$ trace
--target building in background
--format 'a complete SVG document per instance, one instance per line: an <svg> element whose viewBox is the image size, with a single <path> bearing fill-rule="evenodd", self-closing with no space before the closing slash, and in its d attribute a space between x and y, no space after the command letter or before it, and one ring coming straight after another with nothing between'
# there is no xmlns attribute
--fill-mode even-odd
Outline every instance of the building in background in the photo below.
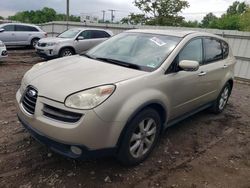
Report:
<svg viewBox="0 0 250 188"><path fill-rule="evenodd" d="M98 23L99 17L98 16L94 16L89 14L84 14L83 12L81 15L81 22L86 23Z"/></svg>

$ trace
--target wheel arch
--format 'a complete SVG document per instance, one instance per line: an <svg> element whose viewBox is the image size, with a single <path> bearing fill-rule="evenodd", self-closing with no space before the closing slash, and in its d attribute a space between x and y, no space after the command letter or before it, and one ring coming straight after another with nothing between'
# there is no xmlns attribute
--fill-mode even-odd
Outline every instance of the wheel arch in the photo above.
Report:
<svg viewBox="0 0 250 188"><path fill-rule="evenodd" d="M167 121L167 107L161 102L157 100L153 100L146 103L145 103L136 109L129 117L126 123L126 124L122 130L122 131L117 142L116 146L119 151L120 146L130 122L131 122L136 115L142 111L147 108L151 108L155 110L156 110L159 115L161 119L161 128L160 132L162 132L164 129L164 125Z"/></svg>

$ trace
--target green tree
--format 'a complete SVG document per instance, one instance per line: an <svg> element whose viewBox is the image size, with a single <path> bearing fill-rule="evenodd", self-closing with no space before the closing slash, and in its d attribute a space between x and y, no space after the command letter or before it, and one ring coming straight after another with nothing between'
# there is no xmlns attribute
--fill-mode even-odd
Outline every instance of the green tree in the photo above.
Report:
<svg viewBox="0 0 250 188"><path fill-rule="evenodd" d="M240 18L240 29L244 31L250 31L250 8L249 8L245 11L246 12L242 14Z"/></svg>
<svg viewBox="0 0 250 188"><path fill-rule="evenodd" d="M215 24L213 22L217 21L218 18L212 13L208 13L203 19L201 22L201 26L204 27L208 27L212 25L213 24Z"/></svg>
<svg viewBox="0 0 250 188"><path fill-rule="evenodd" d="M3 20L4 19L1 15L0 18L0 20Z"/></svg>
<svg viewBox="0 0 250 188"><path fill-rule="evenodd" d="M181 23L184 19L183 17L178 15L182 10L188 7L189 7L189 3L187 1L183 0L135 0L134 2L135 6L139 8L143 13L145 18L143 19L147 20L146 24L155 25L168 25L173 26L180 25Z"/></svg>
<svg viewBox="0 0 250 188"><path fill-rule="evenodd" d="M234 1L236 2L232 2L234 3L230 6L229 7L227 10L227 14L230 15L240 14L244 13L247 9L247 4L244 2Z"/></svg>

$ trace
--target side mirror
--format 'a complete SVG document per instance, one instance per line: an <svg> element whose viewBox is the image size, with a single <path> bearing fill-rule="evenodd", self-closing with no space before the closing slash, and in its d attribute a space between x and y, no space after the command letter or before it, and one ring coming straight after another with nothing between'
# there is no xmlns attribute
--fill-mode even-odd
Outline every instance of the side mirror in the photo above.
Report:
<svg viewBox="0 0 250 188"><path fill-rule="evenodd" d="M182 60L181 62L180 60L179 67L185 71L197 71L199 68L199 62L197 61L186 60Z"/></svg>
<svg viewBox="0 0 250 188"><path fill-rule="evenodd" d="M78 35L77 40L84 40L84 37L83 36L79 36Z"/></svg>
<svg viewBox="0 0 250 188"><path fill-rule="evenodd" d="M6 29L0 28L0 32L4 32L5 30Z"/></svg>

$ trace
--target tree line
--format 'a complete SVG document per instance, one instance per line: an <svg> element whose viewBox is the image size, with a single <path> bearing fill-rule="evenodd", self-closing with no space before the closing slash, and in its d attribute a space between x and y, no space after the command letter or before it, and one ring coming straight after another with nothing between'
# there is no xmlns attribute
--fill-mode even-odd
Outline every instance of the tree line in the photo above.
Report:
<svg viewBox="0 0 250 188"><path fill-rule="evenodd" d="M136 24L147 25L172 26L189 27L211 28L218 29L240 30L245 31L250 31L250 7L244 2L235 1L232 5L230 5L225 13L219 17L218 17L212 13L208 13L202 20L201 22L197 21L186 21L184 17L179 15L184 9L189 7L189 3L184 0L135 0L134 5L140 9L142 13L140 14L131 13L126 17L121 20L120 23L138 25ZM66 21L66 14L58 14L55 10L51 8L46 7L41 10L32 11L25 11L16 13L14 16L9 16L8 19L15 21L38 24L53 21ZM71 15L69 18L69 21L73 21L80 22L80 17Z"/></svg>
<svg viewBox="0 0 250 188"><path fill-rule="evenodd" d="M201 22L197 21L186 21L184 17L180 16L179 13L184 9L189 7L189 3L184 0L135 0L133 4L143 12L140 14L136 14L132 13L127 17L124 18L120 21L123 23L136 25L139 24L148 25L171 26L194 27L222 29L237 30L250 31L250 7L244 2L235 1L232 5L229 6L225 14L220 17L215 16L213 13L209 13L203 18Z"/></svg>
<svg viewBox="0 0 250 188"><path fill-rule="evenodd" d="M29 11L25 11L16 13L14 16L9 16L8 19L10 20L22 22L29 23L37 24L49 22L54 21L65 21L66 19L66 14L58 14L54 9L46 7L45 6L42 10L38 10L34 11L33 10ZM69 21L73 21L80 22L80 17L78 16L69 15Z"/></svg>

